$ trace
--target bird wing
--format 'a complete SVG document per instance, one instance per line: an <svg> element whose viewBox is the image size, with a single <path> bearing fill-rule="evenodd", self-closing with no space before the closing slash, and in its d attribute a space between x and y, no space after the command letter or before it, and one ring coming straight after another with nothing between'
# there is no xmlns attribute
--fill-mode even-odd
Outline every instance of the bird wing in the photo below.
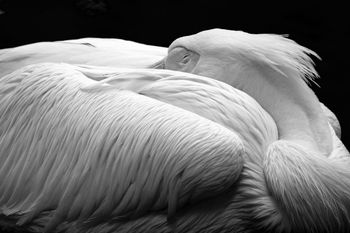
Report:
<svg viewBox="0 0 350 233"><path fill-rule="evenodd" d="M26 65L44 62L61 62L73 64L81 64L124 67L137 68L144 68L152 65L167 55L167 48L147 45L130 41L119 39L108 39L84 38L82 39L52 42L42 42L11 48L0 50L0 77Z"/></svg>
<svg viewBox="0 0 350 233"><path fill-rule="evenodd" d="M83 92L82 87L96 83L71 66L63 64L37 64L20 69L0 79L0 180L0 212L4 215L19 217L18 224L24 224L48 218L44 231L50 232L61 222L79 220L100 221L106 217L112 218L133 217L144 214L148 211L167 211L169 216L174 215L177 209L183 206L218 194L230 188L239 177L243 164L244 147L242 141L235 132L219 124L179 107L128 90L112 89ZM189 102L195 100L190 97Z"/></svg>
<svg viewBox="0 0 350 233"><path fill-rule="evenodd" d="M216 122L238 134L245 140L247 147L254 145L256 151L258 151L272 141L277 139L277 129L274 121L268 113L251 97L247 94L225 83L209 78L192 74L177 71L153 69L101 68L90 66L74 66L73 68L83 73L88 78L100 81L81 87L85 91L91 91L105 89L112 89L129 90L195 113L212 121Z"/></svg>

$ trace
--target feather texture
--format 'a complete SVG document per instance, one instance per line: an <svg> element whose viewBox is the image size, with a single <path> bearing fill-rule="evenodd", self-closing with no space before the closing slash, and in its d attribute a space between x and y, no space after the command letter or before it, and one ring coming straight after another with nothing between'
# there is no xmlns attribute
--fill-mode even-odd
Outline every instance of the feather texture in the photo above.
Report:
<svg viewBox="0 0 350 233"><path fill-rule="evenodd" d="M183 47L201 56L196 64L191 64L192 73L204 75L223 81L235 87L244 91L256 100L273 118L278 128L278 139L266 147L263 152L263 173L265 189L266 195L275 205L266 200L261 203L266 206L265 210L270 210L270 215L265 211L254 212L256 218L265 218L260 222L262 228L282 226L281 231L294 232L348 232L350 228L350 190L349 153L330 126L328 118L339 135L338 124L327 110L325 111L314 93L305 83L317 76L310 54L318 57L316 53L282 36L265 34L256 34L218 29L213 29L177 39L170 47L168 56L174 56L171 49ZM275 213L271 214L271 209L276 209ZM177 67L170 64L169 67ZM253 182L259 182L256 178Z"/></svg>
<svg viewBox="0 0 350 233"><path fill-rule="evenodd" d="M117 218L134 217L150 211L164 211L168 208L168 214L175 214L176 209L187 203L194 203L225 191L238 179L242 166L243 145L240 139L231 131L198 115L142 95L138 95L127 90L102 90L95 92L80 92L80 86L95 83L67 65L42 64L23 68L1 79L1 162L0 175L3 181L0 188L3 192L0 199L1 211L4 215L18 215L20 225L29 224L32 220L39 221L45 217L38 217L49 210L44 231L49 232L62 222L82 219L99 222L106 216Z"/></svg>
<svg viewBox="0 0 350 233"><path fill-rule="evenodd" d="M131 48L124 50L136 58L136 62L124 60L121 64L117 59L128 59L119 53L114 67L96 67L95 60L84 60L80 52L105 47L103 40L87 39L60 42L63 49L81 47L82 51L71 51L78 56L71 60L59 60L74 63L78 61L84 65L53 64L49 63L28 66L0 78L0 180L0 221L16 229L23 229L38 232L218 232L348 232L350 227L349 206L350 186L349 153L328 123L325 115L334 120L333 115L323 109L317 98L305 83L318 75L308 54L317 55L313 52L284 37L264 34L257 35L216 29L176 40L168 50L178 47L195 50L190 69L182 69L195 74L167 70L135 69L149 67L167 68L168 63L158 62L152 67L152 58L139 63L137 57L139 53L148 53L145 45L136 45L136 52ZM0 55L0 63L19 61L17 68L25 65L25 61L33 63L45 60L40 52L37 61L35 52L27 58L23 50L18 50L18 58L12 49L6 49ZM63 59L49 52L48 60ZM233 87L241 88L245 93Z"/></svg>

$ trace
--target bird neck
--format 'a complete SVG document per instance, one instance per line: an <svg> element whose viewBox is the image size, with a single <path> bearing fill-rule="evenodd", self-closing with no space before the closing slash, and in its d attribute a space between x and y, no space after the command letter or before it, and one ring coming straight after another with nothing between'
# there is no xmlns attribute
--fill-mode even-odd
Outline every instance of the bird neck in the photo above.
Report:
<svg viewBox="0 0 350 233"><path fill-rule="evenodd" d="M255 69L250 69L246 72L242 72L240 77L236 78L232 85L242 90L250 95L259 102L262 107L270 114L275 121L279 132L279 139L290 140L295 142L309 149L311 149L325 155L329 155L332 150L332 138L328 122L317 98L313 91L307 85L303 80L288 73L285 75L268 67L260 67L259 70Z"/></svg>

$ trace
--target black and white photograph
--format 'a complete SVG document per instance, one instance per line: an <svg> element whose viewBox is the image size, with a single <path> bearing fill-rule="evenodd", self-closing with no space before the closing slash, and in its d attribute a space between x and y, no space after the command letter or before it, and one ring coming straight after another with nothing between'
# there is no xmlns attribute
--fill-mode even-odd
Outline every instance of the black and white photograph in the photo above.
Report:
<svg viewBox="0 0 350 233"><path fill-rule="evenodd" d="M289 233L350 233L350 118L348 90L348 61L350 34L350 22L347 3L326 2L204 1L22 0L0 0L0 233Z"/></svg>

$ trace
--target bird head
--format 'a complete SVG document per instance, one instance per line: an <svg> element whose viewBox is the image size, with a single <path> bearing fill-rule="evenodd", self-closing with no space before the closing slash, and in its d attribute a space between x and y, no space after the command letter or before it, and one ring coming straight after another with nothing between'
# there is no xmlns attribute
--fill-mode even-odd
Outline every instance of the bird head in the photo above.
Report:
<svg viewBox="0 0 350 233"><path fill-rule="evenodd" d="M160 63L162 68L192 73L212 78L236 86L237 82L241 82L242 74L245 76L253 71L262 73L263 71L276 72L283 76L301 77L304 81L312 80L317 77L317 73L314 68L312 60L307 54L311 54L317 57L317 54L310 50L281 35L269 34L251 34L240 31L236 31L220 29L213 29L177 39L170 45L166 58Z"/></svg>

